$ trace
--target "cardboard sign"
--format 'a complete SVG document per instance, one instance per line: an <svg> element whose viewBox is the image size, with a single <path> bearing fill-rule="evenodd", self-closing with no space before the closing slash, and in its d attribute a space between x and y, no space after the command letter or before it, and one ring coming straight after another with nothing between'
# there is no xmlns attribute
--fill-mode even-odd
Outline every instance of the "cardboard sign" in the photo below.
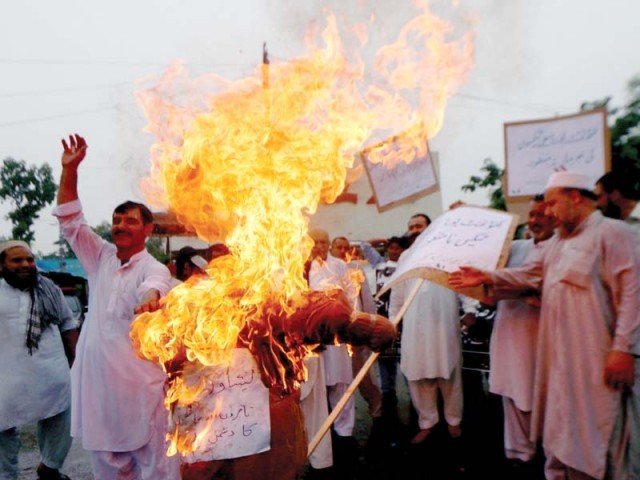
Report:
<svg viewBox="0 0 640 480"><path fill-rule="evenodd" d="M187 463L236 458L270 450L270 422L268 389L263 384L255 361L249 350L240 348L234 350L232 360L228 366L204 367L185 369L183 376L184 381L191 385L202 384L206 393L198 400L188 405L179 405L173 410L172 421L183 431L188 430L197 436L195 451L182 459Z"/></svg>
<svg viewBox="0 0 640 480"><path fill-rule="evenodd" d="M370 182L378 211L383 212L401 204L410 202L438 190L438 184L432 159L426 140L420 149L408 148L402 136L396 136L361 152L360 156ZM372 162L373 157L386 159L384 164L378 161Z"/></svg>
<svg viewBox="0 0 640 480"><path fill-rule="evenodd" d="M411 278L421 277L450 288L448 284L449 273L457 270L461 266L472 266L480 269L491 270L504 266L507 260L510 244L517 226L518 216L502 211L474 206L462 206L443 213L423 232L418 237L412 246L401 255L394 275L386 282L378 296L395 284ZM463 294L481 300L486 300L482 288L458 290Z"/></svg>
<svg viewBox="0 0 640 480"><path fill-rule="evenodd" d="M549 119L504 124L506 178L505 185L505 197L510 200L524 200L543 192L548 179L554 171L563 170L580 172L590 177L594 185L598 178L610 169L610 149L609 132L606 122L606 112L603 108L579 114Z"/></svg>

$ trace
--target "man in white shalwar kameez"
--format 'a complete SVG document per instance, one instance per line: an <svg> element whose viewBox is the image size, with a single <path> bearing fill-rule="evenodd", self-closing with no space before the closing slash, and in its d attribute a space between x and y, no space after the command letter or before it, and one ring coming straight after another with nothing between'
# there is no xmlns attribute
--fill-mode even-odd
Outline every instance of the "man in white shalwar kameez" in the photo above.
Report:
<svg viewBox="0 0 640 480"><path fill-rule="evenodd" d="M595 207L595 196L590 190L591 185L588 176L566 171L553 173L544 192L549 211L558 221L558 232L547 243L541 256L521 267L490 272L464 267L450 276L451 285L458 288L483 284L523 289L542 288L542 301L538 340L532 421L532 440L541 436L546 456L545 474L548 479L605 478L616 464L612 456L615 451L612 435L617 418L621 411L620 391L633 384L634 366L631 351L639 323L639 264L632 235L622 222L604 218Z"/></svg>
<svg viewBox="0 0 640 480"><path fill-rule="evenodd" d="M358 293L355 308L358 311L373 314L377 313L376 305L362 265L359 261L350 258L353 248L346 237L335 237L331 242L330 255L344 261L349 269L350 278ZM359 386L359 392L368 404L368 413L373 418L379 418L382 413L382 396L379 386L378 376L373 373L375 366L364 377ZM367 347L352 347L352 368L354 375L358 373L372 352Z"/></svg>
<svg viewBox="0 0 640 480"><path fill-rule="evenodd" d="M41 459L36 471L39 480L70 480L59 471L71 446L70 421L71 390L69 368L75 353L75 346L78 336L76 323L60 289L52 281L38 273L34 256L29 246L23 241L10 240L0 244L0 322L2 329L0 346L0 480L17 480L21 427L36 423L36 437Z"/></svg>
<svg viewBox="0 0 640 480"><path fill-rule="evenodd" d="M412 303L403 316L400 368L407 380L412 403L418 414L418 423L420 430L411 441L414 445L423 442L433 430L439 419L437 400L439 390L443 398L445 419L452 438L459 437L461 433L460 424L462 419L463 401L461 372L460 301L458 296L454 291L429 281L424 281ZM391 292L389 308L389 318L395 318L413 288L414 282L407 281L394 286ZM408 227L411 243L429 226L430 220L425 214L416 214L409 219Z"/></svg>
<svg viewBox="0 0 640 480"><path fill-rule="evenodd" d="M538 304L530 298L501 299L497 305L497 311L490 342L490 365L489 386L491 392L502 396L504 419L504 446L506 458L513 461L530 462L536 454L536 442L530 439L536 349L540 309ZM554 234L554 218L545 213L546 205L541 195L532 201L527 226L532 238L525 240L516 240L511 245L507 268L519 267L541 253L546 241Z"/></svg>
<svg viewBox="0 0 640 480"><path fill-rule="evenodd" d="M73 437L81 437L84 449L89 449L94 477L98 480L132 479L153 480L176 480L180 478L178 456L167 457L166 435L168 415L163 406L165 375L160 366L137 357L129 333L134 314L156 308L159 298L169 290L170 272L145 250L145 241L153 227L151 212L143 205L127 202L114 210L111 232L114 244L105 241L92 231L84 218L77 192L78 167L86 153L86 142L77 134L69 139L69 145L63 140L62 171L56 209L52 212L59 220L63 234L88 274L90 290L89 311L78 342L76 359L71 372L72 394L72 410L71 431Z"/></svg>
<svg viewBox="0 0 640 480"><path fill-rule="evenodd" d="M438 391L442 394L444 406L444 415L450 434L454 437L459 437L463 405L461 370L460 319L460 304L458 296L455 292L432 282L424 281L415 298L403 317L402 346L400 364L401 371L407 379L412 403L417 412L420 431L411 441L415 444L423 442L439 421L439 416L437 403ZM390 300L389 315L393 319L404 303L416 280L403 282L393 287Z"/></svg>
<svg viewBox="0 0 640 480"><path fill-rule="evenodd" d="M348 267L344 261L329 255L329 241L328 234L321 230L313 230L308 233L315 242L314 251L316 255L310 266L309 275L309 285L312 290L322 291L339 288L343 290L355 309L357 294L356 286L352 283ZM346 344L327 345L321 353L323 359L325 375L325 382L328 393L329 408L333 409L346 391L353 378L352 364ZM355 425L355 399L351 397L334 423L333 427L337 435L343 437L352 437Z"/></svg>

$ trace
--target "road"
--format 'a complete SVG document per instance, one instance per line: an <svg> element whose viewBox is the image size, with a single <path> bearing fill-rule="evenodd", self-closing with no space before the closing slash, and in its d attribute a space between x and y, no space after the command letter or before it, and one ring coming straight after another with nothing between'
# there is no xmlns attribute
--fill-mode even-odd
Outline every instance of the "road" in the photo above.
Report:
<svg viewBox="0 0 640 480"><path fill-rule="evenodd" d="M357 461L347 477L351 479L384 480L403 478L440 480L500 478L542 479L540 468L529 478L522 475L513 476L506 472L502 452L502 429L501 406L499 397L487 393L486 373L463 369L463 379L465 407L462 440L452 441L448 436L445 428L437 428L428 440L418 447L411 446L408 441L415 432L415 428L410 411L408 394L403 380L398 380L398 422L373 422L367 413L366 404L358 392L356 398L356 429L354 435L358 443ZM39 461L39 455L35 439L35 427L23 428L21 437L23 444L19 459L21 480L32 480L36 477L35 469ZM62 471L75 480L92 480L89 458L78 441L74 441ZM330 478L341 478L337 472Z"/></svg>

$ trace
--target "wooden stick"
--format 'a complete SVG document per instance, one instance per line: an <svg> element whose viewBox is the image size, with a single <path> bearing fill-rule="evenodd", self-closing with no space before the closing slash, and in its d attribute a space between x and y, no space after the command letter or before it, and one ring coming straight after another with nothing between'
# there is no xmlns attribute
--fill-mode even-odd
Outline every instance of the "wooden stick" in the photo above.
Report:
<svg viewBox="0 0 640 480"><path fill-rule="evenodd" d="M344 394L310 442L308 449L308 457L313 452L344 407L371 367L378 357L380 353L372 353L358 373ZM411 291L407 299L395 317L392 321L393 325L397 326L407 309L413 301L420 287L425 280L421 277ZM319 373L324 374L324 372Z"/></svg>

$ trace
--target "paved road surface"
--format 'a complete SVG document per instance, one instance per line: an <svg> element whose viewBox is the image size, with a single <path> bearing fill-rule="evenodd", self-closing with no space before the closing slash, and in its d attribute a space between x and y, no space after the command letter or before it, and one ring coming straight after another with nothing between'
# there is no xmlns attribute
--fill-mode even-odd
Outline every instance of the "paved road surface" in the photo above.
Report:
<svg viewBox="0 0 640 480"><path fill-rule="evenodd" d="M506 478L538 480L542 478L540 470L530 476L506 472L501 448L502 432L501 406L499 398L486 393L486 375L479 372L463 370L465 405L462 441L451 441L444 428L437 429L428 440L418 447L413 447L407 442L415 432L409 409L408 393L403 381L398 381L398 422L376 422L375 426L367 414L366 405L360 395L356 396L357 420L355 435L358 442L357 459L349 473L341 477L338 472L332 472L331 479L342 478L376 480L388 480L405 478L438 480ZM23 446L20 456L20 480L32 480L36 478L35 469L39 461L34 428L29 426L22 431ZM79 442L74 441L62 471L75 480L93 480L87 453L83 450ZM408 471L417 471L417 474L409 475Z"/></svg>

